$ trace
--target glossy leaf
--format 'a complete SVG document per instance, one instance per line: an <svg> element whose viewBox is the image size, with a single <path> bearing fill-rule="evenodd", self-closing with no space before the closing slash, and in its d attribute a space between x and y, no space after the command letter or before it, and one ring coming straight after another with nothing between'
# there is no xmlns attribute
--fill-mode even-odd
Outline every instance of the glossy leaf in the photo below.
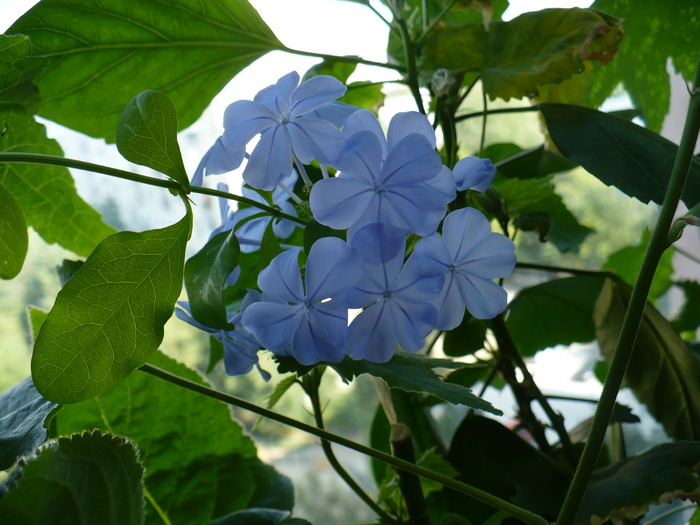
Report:
<svg viewBox="0 0 700 525"><path fill-rule="evenodd" d="M28 238L27 227L23 212L11 194L0 183L0 279L11 279L18 275L22 268L28 249Z"/></svg>
<svg viewBox="0 0 700 525"><path fill-rule="evenodd" d="M506 323L520 353L524 356L532 356L536 351L559 345L565 345L577 342L588 342L597 338L593 318L594 306L604 282L604 277L576 276L553 280L521 290L508 306L508 315Z"/></svg>
<svg viewBox="0 0 700 525"><path fill-rule="evenodd" d="M668 140L651 131L618 117L587 108L560 104L539 104L552 139L561 153L571 160L579 163L590 173L607 185L613 185L628 195L636 198L645 203L652 201L658 204L662 203L678 147ZM691 164L690 171L682 196L683 201L689 209L700 201L700 160L694 158Z"/></svg>
<svg viewBox="0 0 700 525"><path fill-rule="evenodd" d="M622 34L620 20L595 10L573 8L569 9L547 9L523 14L511 21L492 24L489 30L485 64L481 72L484 88L492 99L501 98L506 99L537 95L539 86L559 82L584 71L584 61L595 60L605 64L614 56Z"/></svg>
<svg viewBox="0 0 700 525"><path fill-rule="evenodd" d="M134 96L147 89L162 91L173 101L179 117L178 126L182 129L192 124L232 77L255 60L271 50L280 49L282 45L246 0L231 2L200 2L196 0L174 0L170 2L118 0L97 4L90 0L43 0L14 23L8 32L28 35L38 54L48 56L48 67L36 78L43 100L40 115L92 136L114 141L118 120L123 109Z"/></svg>
<svg viewBox="0 0 700 525"><path fill-rule="evenodd" d="M430 358L415 354L397 353L388 363L379 364L363 361L357 361L347 358L339 363L331 365L344 379L349 380L358 375L367 374L384 379L390 387L398 388L407 392L420 392L433 395L452 404L461 404L476 409L499 415L501 411L495 408L488 402L475 396L469 389L456 384L445 383L432 369L436 368L443 368L454 369L474 366L465 363L461 363L445 359Z"/></svg>
<svg viewBox="0 0 700 525"><path fill-rule="evenodd" d="M647 304L637 339L625 377L625 385L631 388L637 398L663 426L667 434L677 440L687 439L695 440L700 438L700 362L691 352L669 322L651 305ZM595 307L594 318L597 338L606 361L611 362L631 293L631 288L625 283L609 279L605 282Z"/></svg>
<svg viewBox="0 0 700 525"><path fill-rule="evenodd" d="M59 293L54 304L37 337L32 358L32 374L38 390L48 399L61 403L72 403L86 399L105 391L145 363L162 342L164 325L171 315L182 286L185 247L191 231L191 215L189 211L177 224L161 229L142 232L120 232L105 239L95 250Z"/></svg>
<svg viewBox="0 0 700 525"><path fill-rule="evenodd" d="M4 109L23 109L32 114L39 108L39 90L33 82L34 75L46 64L46 60L41 57L35 56L31 49L31 43L26 35L14 35L10 36L0 35L0 106Z"/></svg>
<svg viewBox="0 0 700 525"><path fill-rule="evenodd" d="M575 525L589 525L593 516L597 516L600 524L608 519L619 520L634 520L647 512L648 505L673 502L676 498L684 499L692 495L696 496L700 486L696 473L696 467L700 461L700 443L682 441L659 445L637 456L630 457L624 461L594 472L575 520Z"/></svg>
<svg viewBox="0 0 700 525"><path fill-rule="evenodd" d="M31 525L41 523L79 523L87 525L140 524L144 522L143 509L144 499L142 483L143 469L139 461L138 452L128 438L106 435L96 431L62 438L43 448L15 473L17 477L15 484L0 500L0 515L4 523L20 525Z"/></svg>
<svg viewBox="0 0 700 525"><path fill-rule="evenodd" d="M29 454L49 437L43 423L57 405L43 398L37 391L30 377L0 394L0 471L5 470L12 466L19 457Z"/></svg>
<svg viewBox="0 0 700 525"><path fill-rule="evenodd" d="M217 401L182 388L145 373L138 372L95 398L64 407L55 420L58 434L68 434L82 428L111 428L113 432L130 436L141 450L146 473L145 487L172 523L205 523L212 518L245 508L261 498L260 493L273 479L256 457L255 446L238 423L233 420L227 407ZM198 373L158 352L148 360L151 364L199 384L207 384ZM146 513L147 521L157 520L157 513L151 505L147 505Z"/></svg>
<svg viewBox="0 0 700 525"><path fill-rule="evenodd" d="M126 106L118 123L116 135L116 145L122 156L131 162L149 167L170 177L181 184L185 191L189 192L189 179L184 166L177 138L177 113L172 101L162 92L147 90L134 97Z"/></svg>
<svg viewBox="0 0 700 525"><path fill-rule="evenodd" d="M191 311L194 318L206 326L219 329L227 327L228 321L226 309L223 298L223 290L225 282L238 264L240 253L238 241L233 230L219 233L210 239L202 249L188 260L185 266L185 282Z"/></svg>
<svg viewBox="0 0 700 525"><path fill-rule="evenodd" d="M101 240L115 231L101 220L100 215L78 195L74 182L68 170L64 167L19 163L0 163L0 182L12 195L22 209L28 225L34 228L47 243L57 243L79 255L87 256ZM40 153L61 156L63 152L57 142L47 137L45 127L23 112L17 111L0 112L0 120L6 128L4 133L0 134L0 151L17 153L22 152Z"/></svg>

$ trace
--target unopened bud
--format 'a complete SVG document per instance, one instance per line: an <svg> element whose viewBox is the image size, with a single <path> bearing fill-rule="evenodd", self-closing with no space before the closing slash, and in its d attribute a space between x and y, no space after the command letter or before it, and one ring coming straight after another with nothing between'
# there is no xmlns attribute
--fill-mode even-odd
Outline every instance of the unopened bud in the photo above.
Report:
<svg viewBox="0 0 700 525"><path fill-rule="evenodd" d="M436 96L441 96L445 94L453 84L454 84L455 80L449 70L443 68L435 71L432 77L431 85L432 89Z"/></svg>

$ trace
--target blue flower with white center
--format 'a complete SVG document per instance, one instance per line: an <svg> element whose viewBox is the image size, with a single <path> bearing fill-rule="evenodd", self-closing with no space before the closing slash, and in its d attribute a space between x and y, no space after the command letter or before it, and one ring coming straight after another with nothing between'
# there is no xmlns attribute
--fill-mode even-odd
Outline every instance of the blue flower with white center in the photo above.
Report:
<svg viewBox="0 0 700 525"><path fill-rule="evenodd" d="M227 107L224 117L224 133L222 139L223 146L230 151L244 150L250 139L261 133L260 139L250 155L242 177L252 187L270 191L285 177L291 174L294 160L302 164L308 164L314 159L325 165L333 165L342 155L344 148L344 139L338 127L327 121L305 115L315 111L322 115L322 107L342 96L348 88L335 78L324 75L313 77L299 85L299 76L295 71L284 76L275 84L260 91L252 101L237 101Z"/></svg>
<svg viewBox="0 0 700 525"><path fill-rule="evenodd" d="M458 191L473 190L480 192L485 192L491 184L496 174L497 170L490 159L486 159L474 156L470 156L462 159L458 161L453 170L453 174L456 181Z"/></svg>
<svg viewBox="0 0 700 525"><path fill-rule="evenodd" d="M390 360L396 349L397 342L406 351L416 352L423 347L425 338L434 327L439 314L431 302L443 287L443 268L430 260L410 256L404 265L405 237L400 230L384 224L374 223L361 228L352 238L351 244L363 257L363 277L348 294L349 305L353 308L367 307L350 323L346 352L350 357L380 363Z"/></svg>
<svg viewBox="0 0 700 525"><path fill-rule="evenodd" d="M204 325L193 318L190 313L189 303L180 301L175 311L176 317L181 320L209 334L222 343L224 351L224 365L227 374L232 376L245 374L251 371L253 367L257 367L263 378L267 381L270 377L269 373L260 368L257 354L261 346L252 334L245 330L242 326L240 313L232 316L229 322L235 328L230 330L226 329L217 330ZM242 303L244 307L255 298L247 296Z"/></svg>
<svg viewBox="0 0 700 525"><path fill-rule="evenodd" d="M345 294L360 279L362 270L360 257L346 242L334 237L320 238L311 248L305 270L305 287L302 278L298 260L300 249L290 249L280 254L259 274L258 284L263 293L279 302L264 300L252 304L243 311L243 324L258 340L262 345L278 355L290 355L304 365L311 365L322 361L337 362L343 359L347 332L348 306Z"/></svg>
<svg viewBox="0 0 700 525"><path fill-rule="evenodd" d="M504 235L492 232L490 224L484 215L472 208L463 208L448 214L443 223L442 236L435 234L419 240L415 245L414 254L431 261L435 265L441 267L445 278L443 287L434 302L439 312L436 328L446 330L457 327L462 322L465 306L476 319L490 319L502 312L507 305L507 294L504 289L490 279L504 277L510 274L516 263L514 243Z"/></svg>
<svg viewBox="0 0 700 525"><path fill-rule="evenodd" d="M345 154L336 166L340 171L338 176L318 181L311 190L310 205L315 220L334 229L352 229L351 233L368 224L379 223L393 226L405 233L412 232L422 236L430 234L436 230L445 213L447 205L456 196L449 189L450 182L444 175L440 158L435 149L434 133L424 116L416 113L399 114L391 121L388 132L388 140L384 138L376 119L368 112L358 111L349 118L344 127L344 133L350 133Z"/></svg>

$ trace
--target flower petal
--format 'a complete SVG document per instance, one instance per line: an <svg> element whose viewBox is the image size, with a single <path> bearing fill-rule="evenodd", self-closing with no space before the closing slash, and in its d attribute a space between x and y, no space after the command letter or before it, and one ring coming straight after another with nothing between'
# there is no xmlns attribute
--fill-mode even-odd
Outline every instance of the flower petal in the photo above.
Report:
<svg viewBox="0 0 700 525"><path fill-rule="evenodd" d="M397 338L391 314L386 300L380 300L359 314L348 327L348 338L346 346L346 353L352 358L357 360L364 359L371 362L382 363L389 361L394 354L396 348Z"/></svg>
<svg viewBox="0 0 700 525"><path fill-rule="evenodd" d="M480 319L490 319L494 317L505 310L507 303L507 293L502 287L492 281L478 277L469 275L461 275L457 283L459 287L462 300L473 317Z"/></svg>
<svg viewBox="0 0 700 525"><path fill-rule="evenodd" d="M385 221L405 231L413 232L421 236L425 236L435 232L445 213L448 202L442 193L424 183L414 183L410 184L393 184L387 193L380 194L384 198L383 209L379 221Z"/></svg>
<svg viewBox="0 0 700 525"><path fill-rule="evenodd" d="M311 190L309 202L314 218L320 223L335 229L346 229L356 223L363 215L376 195L368 181L347 177L336 177L317 181Z"/></svg>
<svg viewBox="0 0 700 525"><path fill-rule="evenodd" d="M432 304L426 302L410 301L392 301L392 315L399 345L408 352L416 352L422 349L425 337L431 332L437 320L437 312L435 308Z"/></svg>
<svg viewBox="0 0 700 525"><path fill-rule="evenodd" d="M340 129L348 118L359 109L355 106L341 102L334 101L323 105L301 116L301 118L313 118L328 121L336 127Z"/></svg>
<svg viewBox="0 0 700 525"><path fill-rule="evenodd" d="M396 113L390 122L387 134L387 145L390 150L404 138L412 133L416 133L425 137L428 141L434 150L436 147L436 140L435 131L425 115L414 111Z"/></svg>
<svg viewBox="0 0 700 525"><path fill-rule="evenodd" d="M389 151L381 171L381 178L382 184L423 182L437 176L442 168L440 157L424 136L415 133L405 137Z"/></svg>
<svg viewBox="0 0 700 525"><path fill-rule="evenodd" d="M487 236L491 233L491 227L489 222L483 214L477 210L472 208L462 208L448 214L443 223L443 237L453 262L462 261L468 258L469 253Z"/></svg>
<svg viewBox="0 0 700 525"><path fill-rule="evenodd" d="M244 149L250 140L259 133L272 126L279 124L280 118L263 106L255 102L244 100L235 102L227 107L224 114L224 133L222 137L224 145L232 150L237 150Z"/></svg>
<svg viewBox="0 0 700 525"><path fill-rule="evenodd" d="M273 110L277 115L281 115L281 111L277 105L281 102L284 107L284 113L286 114L289 108L292 95L297 87L300 79L299 75L295 70L282 77L274 84L263 89L255 96L254 101L272 108L277 108Z"/></svg>
<svg viewBox="0 0 700 525"><path fill-rule="evenodd" d="M343 174L375 183L379 180L382 161L382 146L380 142L373 133L366 131L362 131L352 135L346 142L345 146L346 152L336 166Z"/></svg>
<svg viewBox="0 0 700 525"><path fill-rule="evenodd" d="M372 133L377 139L381 147L381 155L382 159L386 155L387 147L384 132L375 114L366 109L360 109L348 117L343 126L343 133L348 137L360 132L365 131Z"/></svg>
<svg viewBox="0 0 700 525"><path fill-rule="evenodd" d="M284 353L287 346L294 336L304 316L304 305L290 305L268 302L258 302L249 306L243 313L242 319L244 328L255 336L260 344L274 353Z"/></svg>
<svg viewBox="0 0 700 525"><path fill-rule="evenodd" d="M310 249L306 269L306 279L307 299L312 302L316 302L335 297L353 287L362 275L361 258L346 242L336 237L325 237L316 241Z"/></svg>
<svg viewBox="0 0 700 525"><path fill-rule="evenodd" d="M474 156L464 158L458 161L453 170L453 174L456 181L458 190L463 191L471 189L480 192L486 191L495 177L497 171L490 159L484 159Z"/></svg>
<svg viewBox="0 0 700 525"><path fill-rule="evenodd" d="M337 163L345 150L345 136L334 126L326 121L307 118L309 119L295 119L286 125L294 153L304 165L315 159L325 165L333 165Z"/></svg>
<svg viewBox="0 0 700 525"><path fill-rule="evenodd" d="M295 335L291 354L303 365L311 365L320 361L335 362L341 361L345 354L344 350L347 337L347 305L341 301L331 301L324 303L319 303L308 309L306 317L301 323Z"/></svg>
<svg viewBox="0 0 700 525"><path fill-rule="evenodd" d="M220 136L203 157L195 171L192 177L191 184L195 186L201 186L203 183L203 175L216 175L226 173L239 167L245 156L245 149L236 150L230 149L224 145Z"/></svg>
<svg viewBox="0 0 700 525"><path fill-rule="evenodd" d="M466 272L484 278L500 278L509 275L512 271L516 264L515 247L514 243L502 234L495 233L491 233L481 241L477 247L469 254L469 258L456 264L460 271Z"/></svg>
<svg viewBox="0 0 700 525"><path fill-rule="evenodd" d="M271 190L285 177L289 176L293 171L291 144L284 126L279 125L268 129L261 137L249 159L243 174L244 181L254 188L266 190Z"/></svg>
<svg viewBox="0 0 700 525"><path fill-rule="evenodd" d="M345 94L347 87L341 82L335 78L327 75L321 75L310 78L300 85L293 94L291 98L291 105L289 111L290 118L297 117L315 109L325 104L336 100Z"/></svg>
<svg viewBox="0 0 700 525"><path fill-rule="evenodd" d="M295 248L284 251L274 258L270 263L268 267L261 271L258 277L258 286L264 293L277 298L294 303L303 303L305 298L298 260L300 248Z"/></svg>

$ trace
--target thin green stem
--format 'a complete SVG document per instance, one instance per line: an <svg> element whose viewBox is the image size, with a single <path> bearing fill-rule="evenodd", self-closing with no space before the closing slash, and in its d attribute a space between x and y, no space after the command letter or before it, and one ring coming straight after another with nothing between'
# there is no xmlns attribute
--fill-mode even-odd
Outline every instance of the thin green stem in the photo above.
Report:
<svg viewBox="0 0 700 525"><path fill-rule="evenodd" d="M345 56L331 55L317 52L305 51L284 46L281 50L290 53L302 56L316 57L326 60L359 64L361 64L395 70L403 73L405 70L404 66L362 59L362 58L355 56Z"/></svg>
<svg viewBox="0 0 700 525"><path fill-rule="evenodd" d="M665 197L633 290L617 344L592 425L580 462L556 523L558 525L568 525L573 523L604 441L606 430L612 414L616 398L633 350L653 278L660 259L668 245L668 235L680 197L684 187L700 128L700 55L696 67L693 93L691 97L683 134L674 163Z"/></svg>
<svg viewBox="0 0 700 525"><path fill-rule="evenodd" d="M574 275L605 277L611 277L615 276L611 272L603 270L590 270L552 265L547 265L535 263L518 262L515 267L518 269L543 271L557 273L568 273Z"/></svg>
<svg viewBox="0 0 700 525"><path fill-rule="evenodd" d="M478 156L482 158L484 149L486 132L486 127L488 115L488 109L486 93L482 82L482 98L483 114L481 132L480 143L479 145Z"/></svg>
<svg viewBox="0 0 700 525"><path fill-rule="evenodd" d="M494 109L488 110L489 115L505 114L525 112L539 111L539 107L535 105L535 106L522 107L518 108L504 108ZM455 117L455 121L458 122L472 118L481 117L484 113L484 111L479 111L460 115Z"/></svg>
<svg viewBox="0 0 700 525"><path fill-rule="evenodd" d="M169 179L161 179L101 165L64 157L34 153L22 153L0 152L0 163L27 163L47 165L53 165L82 170L106 175L126 180L177 191L181 191L181 185L176 181ZM304 226L308 223L302 219L285 213L279 209L266 205L252 199L227 192L203 187L191 186L191 192L225 198L246 204L257 208L277 218L290 220Z"/></svg>
<svg viewBox="0 0 700 525"><path fill-rule="evenodd" d="M677 241L681 236L683 231L688 224L688 223L680 219L673 226L668 236L668 243L671 244ZM688 216L697 217L700 212L700 203L698 203L685 214L686 218Z"/></svg>
<svg viewBox="0 0 700 525"><path fill-rule="evenodd" d="M410 36L410 32L404 18L397 17L396 21L401 35L406 63L406 67L404 70L406 77L406 81L416 103L418 111L425 116L426 113L422 98L418 78L415 48L416 47Z"/></svg>
<svg viewBox="0 0 700 525"><path fill-rule="evenodd" d="M546 519L527 510L512 504L479 489L411 463L399 459L393 456L316 427L264 408L249 402L170 373L152 365L147 364L138 369L161 379L206 396L243 409L284 424L298 429L315 436L351 449L383 462L396 468L437 482L444 486L482 502L509 515L517 518L529 525L549 525Z"/></svg>
<svg viewBox="0 0 700 525"><path fill-rule="evenodd" d="M674 247L675 252L698 264L700 264L700 258L689 252L684 249L680 248L676 246L677 247Z"/></svg>
<svg viewBox="0 0 700 525"><path fill-rule="evenodd" d="M428 24L426 28L424 23L424 30L422 34L416 41L416 45L420 45L430 34L433 30L450 10L457 0L450 0L440 13Z"/></svg>
<svg viewBox="0 0 700 525"><path fill-rule="evenodd" d="M385 512L362 488L343 467L333 452L331 444L328 440L321 439L321 447L328 461L336 472L359 498L373 510L382 521L390 523L397 523L396 519ZM323 374L313 371L302 378L302 386L311 401L315 421L318 428L324 430L323 409L320 400L320 384Z"/></svg>

